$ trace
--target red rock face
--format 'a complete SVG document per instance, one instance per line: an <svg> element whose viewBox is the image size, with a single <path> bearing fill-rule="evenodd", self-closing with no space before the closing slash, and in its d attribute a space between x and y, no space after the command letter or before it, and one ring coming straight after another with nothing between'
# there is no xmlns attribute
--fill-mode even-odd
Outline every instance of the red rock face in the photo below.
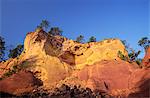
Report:
<svg viewBox="0 0 150 98"><path fill-rule="evenodd" d="M127 89L128 87L128 81L131 74L133 70L134 70L132 65L131 64L124 61L118 61L112 60L110 61L104 61L97 63L93 65L91 65L81 70L77 73L78 78L83 81L86 81L87 83L87 85L86 86L91 88L92 89L98 89L106 91L110 91L120 89Z"/></svg>
<svg viewBox="0 0 150 98"><path fill-rule="evenodd" d="M36 85L38 86L42 85L42 82L34 77L32 73L27 71L20 71L20 72L9 77L5 79L0 81L0 92L2 92L12 94L19 95L23 93L30 92L33 90Z"/></svg>
<svg viewBox="0 0 150 98"><path fill-rule="evenodd" d="M8 71L9 71L9 70L11 66L10 64L9 66L9 62L13 61L12 60L11 58L8 62L7 60L7 63L2 62L4 63L1 62L0 65L0 77L2 77L2 75Z"/></svg>
<svg viewBox="0 0 150 98"><path fill-rule="evenodd" d="M110 61L102 61L93 65L88 66L81 70L77 72L74 73L77 73L73 75L75 75L82 81L86 81L86 87L88 87L94 90L97 89L98 89L101 91L107 92L113 94L111 95L116 96L120 95L126 97L132 98L135 97L135 98L140 97L142 98L142 96L145 97L150 97L150 68L144 68L142 69L138 68L138 69L133 67L135 66L127 62L123 61L108 60Z"/></svg>
<svg viewBox="0 0 150 98"><path fill-rule="evenodd" d="M134 97L146 97L146 98L150 97L150 69L149 68L145 69L146 68L142 69L139 69L133 72L129 80L129 88L130 88L132 93L129 94L129 97L133 98Z"/></svg>
<svg viewBox="0 0 150 98"><path fill-rule="evenodd" d="M146 52L144 59L143 59L141 64L145 66L146 67L150 67L150 47L149 47Z"/></svg>

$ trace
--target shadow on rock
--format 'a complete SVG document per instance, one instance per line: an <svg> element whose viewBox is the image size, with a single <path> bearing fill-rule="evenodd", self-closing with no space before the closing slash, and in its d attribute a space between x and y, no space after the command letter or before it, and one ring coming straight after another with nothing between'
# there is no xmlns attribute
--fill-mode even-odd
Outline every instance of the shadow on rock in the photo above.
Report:
<svg viewBox="0 0 150 98"><path fill-rule="evenodd" d="M139 87L137 89L139 90L135 92L128 95L130 96L127 97L132 98L138 98L136 97L141 98L149 98L150 96L150 79L148 79L146 80L140 84L136 86Z"/></svg>

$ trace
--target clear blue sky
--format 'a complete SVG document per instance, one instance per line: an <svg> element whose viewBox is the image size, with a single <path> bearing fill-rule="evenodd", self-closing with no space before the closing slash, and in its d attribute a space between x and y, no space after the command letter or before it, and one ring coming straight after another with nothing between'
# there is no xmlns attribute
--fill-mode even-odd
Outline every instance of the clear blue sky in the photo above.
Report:
<svg viewBox="0 0 150 98"><path fill-rule="evenodd" d="M58 26L64 31L63 35L69 38L74 39L81 34L87 39L91 36L96 36L97 40L101 40L105 38L119 38L127 41L130 45L132 47L137 50L142 48L137 46L137 42L141 37L145 36L150 37L149 22L149 0L0 0L0 27L0 33L5 39L8 45L15 45L19 43L23 43L26 33L34 30L39 23L40 23L42 19L46 19L50 21L51 26Z"/></svg>

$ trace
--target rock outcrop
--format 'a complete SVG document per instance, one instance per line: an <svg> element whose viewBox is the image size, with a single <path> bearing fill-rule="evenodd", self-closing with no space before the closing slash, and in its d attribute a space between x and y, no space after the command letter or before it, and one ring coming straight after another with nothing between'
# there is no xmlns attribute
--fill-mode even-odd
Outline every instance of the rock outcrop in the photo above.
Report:
<svg viewBox="0 0 150 98"><path fill-rule="evenodd" d="M0 92L4 92L4 93L6 92L10 94L16 95L20 95L24 93L32 92L37 86L41 86L42 85L42 81L41 81L35 77L34 76L32 72L26 71L21 71L18 73L14 74L11 76L7 78L0 81Z"/></svg>
<svg viewBox="0 0 150 98"><path fill-rule="evenodd" d="M150 67L150 47L148 48L147 48L145 56L142 61L141 66Z"/></svg>
<svg viewBox="0 0 150 98"><path fill-rule="evenodd" d="M73 68L74 69L80 69L84 68L85 67L83 66L95 64L94 63L105 59L109 60L114 59L118 59L117 53L119 52L117 51L122 51L123 54L127 55L127 53L125 49L120 40L116 39L111 39L105 40L101 42L93 43L88 43L84 44L78 43L72 40L69 40L63 37L57 36L53 36L49 35L43 31L39 31L41 32L33 32L28 34L24 42L25 50L24 49L25 54L23 56L25 59L34 58L36 59L36 62L32 64L36 65L30 69L35 72L40 73L40 79L46 82L43 83L50 83L58 81L64 79L69 75Z"/></svg>
<svg viewBox="0 0 150 98"><path fill-rule="evenodd" d="M84 69L77 72L77 77L81 80L86 81L86 86L93 89L106 90L108 91L120 89L127 89L128 87L128 81L134 69L132 65L130 63L123 61L109 60L105 60L94 64L91 66L85 67ZM123 84L125 85L122 85Z"/></svg>
<svg viewBox="0 0 150 98"><path fill-rule="evenodd" d="M129 82L129 86L130 92L128 97L132 98L135 97L139 97L143 98L141 97L145 98L150 97L150 68L145 68L141 69L138 69L134 71L130 77Z"/></svg>
<svg viewBox="0 0 150 98"><path fill-rule="evenodd" d="M139 69L134 67L133 64L122 60L118 56L118 51L121 51L123 55L127 56L128 54L122 42L118 39L107 39L103 41L99 42L94 42L82 44L72 40L70 40L61 36L53 36L41 30L42 31L28 33L24 41L24 50L21 55L16 58L7 60L6 62L0 62L0 76L3 77L8 71L14 70L15 66L20 69L22 68L28 72L32 72L33 76L29 75L29 79L24 78L23 80L18 80L22 78L27 76L21 76L20 70L10 77L0 81L0 86L8 84L6 82L12 79L13 80L19 81L30 80L22 87L26 88L26 86L31 84L33 77L40 79L43 83L43 88L47 89L51 89L59 86L63 84L70 85L80 85L83 87L87 87L93 90L98 90L106 92L115 96L134 96L130 93L137 93L137 89L150 78L149 73L150 68L144 69ZM20 89L20 86L13 86L14 81L10 81L9 86L8 88L2 88L1 91L12 94L21 94L19 93L14 93L9 87L12 87L14 91ZM143 62L150 62L146 59L149 58L149 51ZM139 90L144 94L145 90ZM139 77L140 72L142 72L141 76ZM13 76L19 77L17 79ZM145 96L148 96L146 92ZM27 73L27 75L29 74L31 73ZM27 89L27 91L31 91L29 90ZM144 86L145 88L145 83Z"/></svg>
<svg viewBox="0 0 150 98"><path fill-rule="evenodd" d="M87 65L91 65L102 60L104 60L119 59L117 55L118 51L122 51L123 54L127 55L125 48L119 39L110 39L99 42L93 43L88 43L84 44L78 43L72 40L67 40L69 39L59 36L52 36L43 31L38 31L40 32L32 32L28 33L25 39L24 44L24 50L22 54L16 59L16 58L10 61L9 60L2 64L6 65L8 66L4 66L6 70L7 69L16 64L22 64L24 61L27 66L31 66L27 69L33 72L33 73L37 73L38 78L44 81L44 85L47 85L54 82L64 79L68 76L73 69L81 69L85 67Z"/></svg>

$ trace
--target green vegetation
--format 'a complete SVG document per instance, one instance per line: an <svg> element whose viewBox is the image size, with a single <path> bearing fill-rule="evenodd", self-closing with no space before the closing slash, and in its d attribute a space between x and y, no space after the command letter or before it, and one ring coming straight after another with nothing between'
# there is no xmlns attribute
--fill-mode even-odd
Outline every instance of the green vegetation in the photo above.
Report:
<svg viewBox="0 0 150 98"><path fill-rule="evenodd" d="M130 45L128 44L127 43L124 39L122 42L126 48L127 52L128 50L128 55L129 59L128 62L136 62L139 66L141 68L143 67L141 66L140 65L142 61L142 60L143 59L139 58L138 57L141 52L140 50L136 51L132 48L128 46ZM148 37L144 37L142 38L138 41L138 45L144 48L145 52L149 46L150 48L150 39L149 41Z"/></svg>
<svg viewBox="0 0 150 98"><path fill-rule="evenodd" d="M58 35L61 36L62 36L62 32L64 32L58 27L52 27L48 33L54 36Z"/></svg>
<svg viewBox="0 0 150 98"><path fill-rule="evenodd" d="M128 61L128 57L124 55L123 54L121 51L118 51L118 56L121 60Z"/></svg>
<svg viewBox="0 0 150 98"><path fill-rule="evenodd" d="M126 49L129 49L129 43L128 45L126 40L121 40L122 44L124 45Z"/></svg>
<svg viewBox="0 0 150 98"><path fill-rule="evenodd" d="M18 56L22 53L23 49L24 46L20 44L18 45L17 46L17 47L13 49L11 49L10 48L8 57L10 58L14 58Z"/></svg>
<svg viewBox="0 0 150 98"><path fill-rule="evenodd" d="M17 96L9 94L2 92L0 94L2 98L5 97L14 98L18 97L16 98L114 98L114 97L110 95L110 94L103 90L99 90L97 89L92 91L90 88L83 88L80 86L75 86L77 85L72 86L68 86L68 85L63 84L58 88L54 88L54 91L53 92L49 92L49 91L43 88L38 88L40 89L33 91L35 92L22 93L21 95Z"/></svg>
<svg viewBox="0 0 150 98"><path fill-rule="evenodd" d="M136 58L136 62L139 66L141 64L142 60L143 59L138 58L137 60ZM140 67L142 67L141 65Z"/></svg>
<svg viewBox="0 0 150 98"><path fill-rule="evenodd" d="M118 51L118 57L122 60L129 62L129 63L134 62L135 62L139 65L141 64L142 60L142 59L136 57L139 55L141 51L135 52L134 51L128 54L128 56L123 55L121 51ZM138 66L140 67L142 66Z"/></svg>
<svg viewBox="0 0 150 98"><path fill-rule="evenodd" d="M148 37L144 37L142 38L138 41L138 45L144 48L145 50L146 51L149 46L150 48L150 39L149 41Z"/></svg>
<svg viewBox="0 0 150 98"><path fill-rule="evenodd" d="M76 39L77 42L79 43L83 43L84 41L84 36L83 35L79 35Z"/></svg>
<svg viewBox="0 0 150 98"><path fill-rule="evenodd" d="M34 31L39 32L39 31L44 30L44 31L47 31L49 29L48 34L52 35L52 36L56 36L59 35L59 36L62 36L62 33L63 31L59 27L52 27L50 28L50 22L48 20L42 20L41 23L37 26L36 30ZM50 29L49 28L50 28Z"/></svg>
<svg viewBox="0 0 150 98"><path fill-rule="evenodd" d="M52 97L57 98L57 97L61 98L59 97L66 98L111 98L111 96L107 93L104 91L97 90L97 89L93 91L89 88L83 88L79 85L80 86L73 85L75 86L70 86L63 84L62 85L62 86L58 88L56 88L54 93L50 96L50 97L54 98Z"/></svg>
<svg viewBox="0 0 150 98"><path fill-rule="evenodd" d="M18 72L23 69L26 69L28 67L29 63L28 61L26 61L22 62L22 63L18 65L14 65L9 71L3 74L2 79L9 77L14 74Z"/></svg>
<svg viewBox="0 0 150 98"><path fill-rule="evenodd" d="M50 26L50 22L47 20L42 20L42 21L38 27L37 25L37 28L41 28L45 30L46 31Z"/></svg>
<svg viewBox="0 0 150 98"><path fill-rule="evenodd" d="M122 40L122 42L124 45L128 53L128 57L129 57L127 61L130 62L135 62L139 65L141 62L142 61L138 59L141 59L139 58L138 57L141 52L142 51L138 50L137 53L133 48L129 47L129 45L126 40ZM121 55L121 60L123 58Z"/></svg>
<svg viewBox="0 0 150 98"><path fill-rule="evenodd" d="M4 53L5 49L5 43L4 38L0 36L0 61L4 60L4 59L5 51Z"/></svg>
<svg viewBox="0 0 150 98"><path fill-rule="evenodd" d="M96 38L93 36L90 37L88 42L96 42Z"/></svg>
<svg viewBox="0 0 150 98"><path fill-rule="evenodd" d="M17 72L14 70L9 70L8 72L4 73L2 77L4 78L9 77L13 74Z"/></svg>
<svg viewBox="0 0 150 98"><path fill-rule="evenodd" d="M135 51L134 49L133 51L128 54L130 61L136 61L138 59L138 55L142 52L140 50L136 52Z"/></svg>

